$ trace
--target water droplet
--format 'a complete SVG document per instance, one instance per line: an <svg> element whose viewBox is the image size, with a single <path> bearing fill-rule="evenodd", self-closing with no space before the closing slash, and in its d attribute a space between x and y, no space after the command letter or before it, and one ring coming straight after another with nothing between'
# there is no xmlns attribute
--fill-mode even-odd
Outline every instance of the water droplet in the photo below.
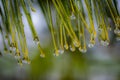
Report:
<svg viewBox="0 0 120 80"><path fill-rule="evenodd" d="M60 54L63 54L64 53L64 49L62 47L59 51Z"/></svg>
<svg viewBox="0 0 120 80"><path fill-rule="evenodd" d="M86 50L88 49L79 47L79 51L83 53L86 53L88 51Z"/></svg>
<svg viewBox="0 0 120 80"><path fill-rule="evenodd" d="M68 44L65 44L64 47L67 51L69 47Z"/></svg>
<svg viewBox="0 0 120 80"><path fill-rule="evenodd" d="M14 52L16 51L16 47L15 43L11 43L10 46L10 50Z"/></svg>
<svg viewBox="0 0 120 80"><path fill-rule="evenodd" d="M116 25L114 26L119 27L119 24L117 23L114 24Z"/></svg>
<svg viewBox="0 0 120 80"><path fill-rule="evenodd" d="M14 47L10 47L10 51L15 52L16 50L16 48Z"/></svg>
<svg viewBox="0 0 120 80"><path fill-rule="evenodd" d="M32 62L27 58L23 58L22 61L22 63L26 64L30 64Z"/></svg>
<svg viewBox="0 0 120 80"><path fill-rule="evenodd" d="M112 28L111 27L107 27L108 30L111 31L112 31Z"/></svg>
<svg viewBox="0 0 120 80"><path fill-rule="evenodd" d="M73 12L70 17L72 19L70 20L75 20L76 18L76 17Z"/></svg>
<svg viewBox="0 0 120 80"><path fill-rule="evenodd" d="M74 45L70 45L70 51L74 52L75 50L75 49Z"/></svg>
<svg viewBox="0 0 120 80"><path fill-rule="evenodd" d="M95 36L93 35L91 35L90 41L88 45L89 49L90 48L94 47L95 43Z"/></svg>
<svg viewBox="0 0 120 80"><path fill-rule="evenodd" d="M34 40L34 43L38 45L39 43L40 45L39 38L38 37L34 37L33 42Z"/></svg>
<svg viewBox="0 0 120 80"><path fill-rule="evenodd" d="M54 54L52 55L56 56L59 56L59 50L55 50Z"/></svg>
<svg viewBox="0 0 120 80"><path fill-rule="evenodd" d="M90 48L94 47L94 44L93 43L89 43L88 46Z"/></svg>
<svg viewBox="0 0 120 80"><path fill-rule="evenodd" d="M82 53L86 53L88 51L86 49L82 49L81 51Z"/></svg>
<svg viewBox="0 0 120 80"><path fill-rule="evenodd" d="M36 12L36 9L32 7L31 6L31 10L34 12Z"/></svg>
<svg viewBox="0 0 120 80"><path fill-rule="evenodd" d="M20 52L16 52L14 57L16 57L14 58L18 60L21 59Z"/></svg>
<svg viewBox="0 0 120 80"><path fill-rule="evenodd" d="M41 58L45 58L45 54L41 53L40 56Z"/></svg>
<svg viewBox="0 0 120 80"><path fill-rule="evenodd" d="M115 34L120 34L120 29L116 28L114 31Z"/></svg>
<svg viewBox="0 0 120 80"><path fill-rule="evenodd" d="M105 40L106 41L102 40L99 42L104 46L108 46L109 45L109 41Z"/></svg>
<svg viewBox="0 0 120 80"><path fill-rule="evenodd" d="M16 60L18 61L18 65L22 66L23 64L22 65L22 60Z"/></svg>
<svg viewBox="0 0 120 80"><path fill-rule="evenodd" d="M79 41L75 40L74 39L73 43L75 47L79 47L80 45Z"/></svg>

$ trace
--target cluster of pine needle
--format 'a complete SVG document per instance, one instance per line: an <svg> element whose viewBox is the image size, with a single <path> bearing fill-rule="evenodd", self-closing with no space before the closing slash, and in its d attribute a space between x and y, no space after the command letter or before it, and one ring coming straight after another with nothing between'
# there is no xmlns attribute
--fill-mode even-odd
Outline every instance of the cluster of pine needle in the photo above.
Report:
<svg viewBox="0 0 120 80"><path fill-rule="evenodd" d="M87 51L87 47L92 48L96 43L96 39L97 37L102 46L108 46L110 42L109 36L109 32L113 29L117 40L120 40L120 18L118 9L117 4L117 0L36 0L41 8L43 13L52 37L53 44L54 48L54 55L57 56L60 54L64 53L65 50L75 51L77 48L80 52L84 53ZM39 38L32 21L31 15L31 11L36 12L36 10L33 6L34 0L0 0L1 5L0 6L0 34L2 35L2 39L4 46L4 53L8 53L13 54L19 63L30 63L30 60L28 54L29 53L28 49L24 27L25 27L22 20L22 11L23 11L27 19L32 34L33 40L37 45L39 49L41 57L45 57L45 54L40 44ZM86 34L85 36L86 31L89 35L89 43L86 43ZM57 37L56 39L56 35L57 33ZM94 25L97 24L97 26Z"/></svg>

